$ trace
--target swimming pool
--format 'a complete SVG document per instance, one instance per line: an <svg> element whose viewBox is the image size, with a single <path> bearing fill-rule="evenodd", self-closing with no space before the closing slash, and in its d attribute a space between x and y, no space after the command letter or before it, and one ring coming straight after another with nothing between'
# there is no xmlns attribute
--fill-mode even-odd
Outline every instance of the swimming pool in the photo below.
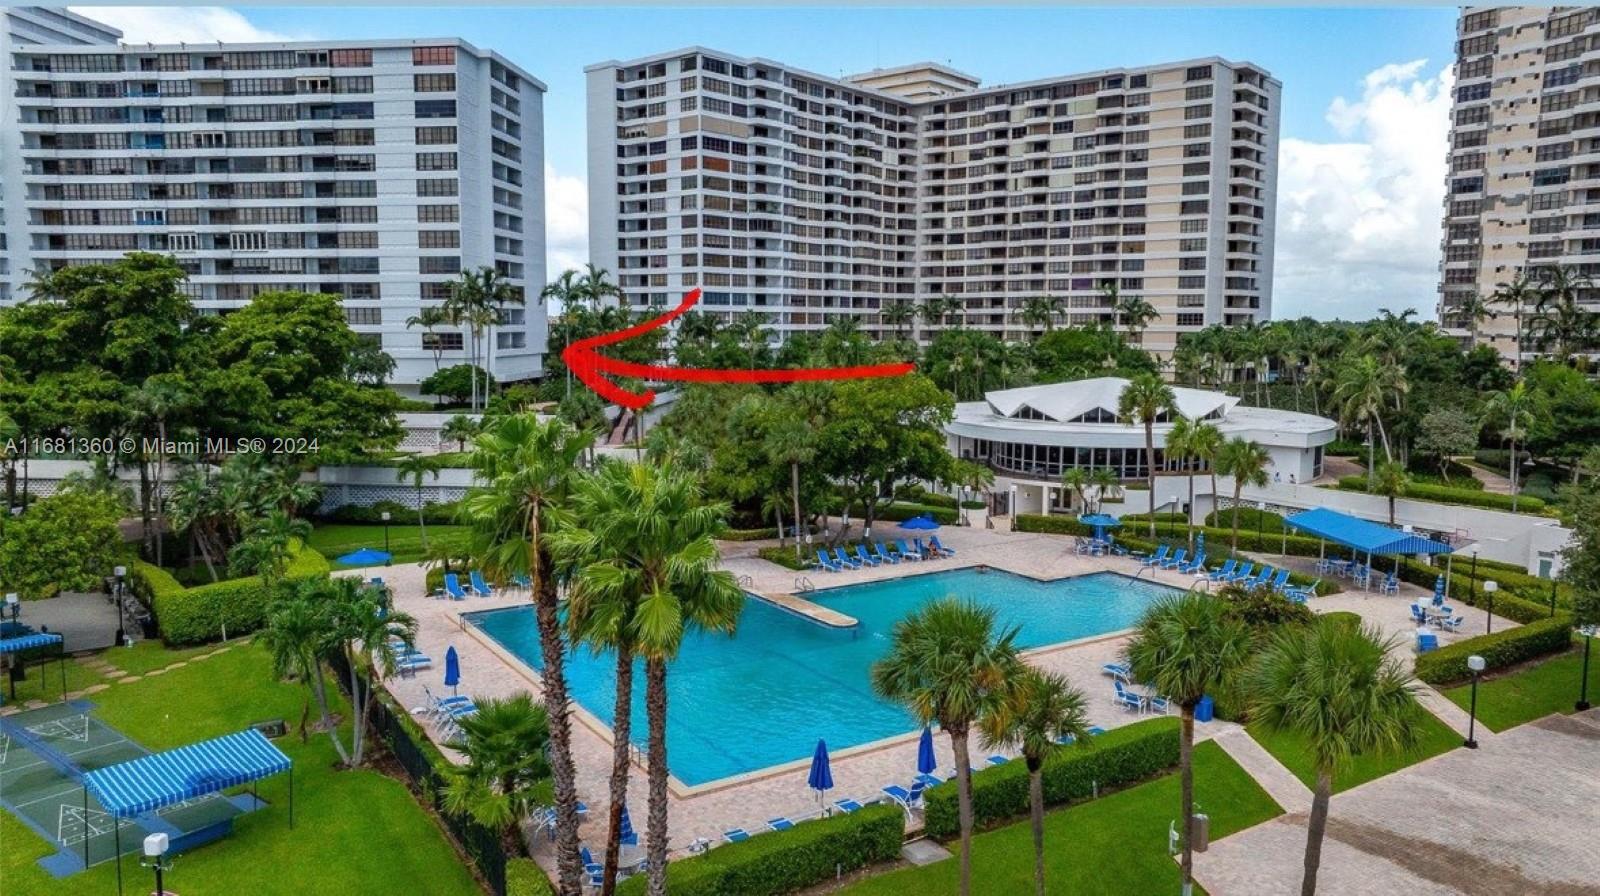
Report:
<svg viewBox="0 0 1600 896"><path fill-rule="evenodd" d="M1107 572L1046 582L995 570L961 569L821 590L805 596L816 603L857 618L854 629L832 629L755 597L747 601L735 636L690 634L669 671L668 755L671 772L684 784L693 786L811 756L818 738L825 738L833 752L914 730L915 722L905 710L872 694L868 667L887 651L893 624L927 601L954 593L994 608L1000 624L1021 626L1017 644L1027 649L1131 628L1147 606L1175 589ZM567 663L572 698L608 725L613 718L614 658L580 648ZM468 621L533 668L541 668L538 636L531 606L467 614ZM643 669L635 673L632 739L642 746L646 737Z"/></svg>

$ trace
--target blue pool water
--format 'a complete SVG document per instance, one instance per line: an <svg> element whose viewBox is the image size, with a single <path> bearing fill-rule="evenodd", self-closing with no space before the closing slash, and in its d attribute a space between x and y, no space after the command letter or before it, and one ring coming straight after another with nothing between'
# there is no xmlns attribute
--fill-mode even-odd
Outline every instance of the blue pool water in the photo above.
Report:
<svg viewBox="0 0 1600 896"><path fill-rule="evenodd" d="M812 601L859 619L856 629L840 630L820 625L757 598L747 600L735 636L690 634L669 671L668 756L673 775L692 786L810 756L819 737L835 751L914 730L915 722L903 708L875 697L870 688L869 666L887 651L893 624L930 599L955 594L994 608L1000 624L1020 626L1019 647L1037 647L1130 628L1148 605L1174 589L1109 573L1044 582L994 570L963 569L823 590L807 595ZM614 657L581 649L567 661L572 697L588 711L610 725L614 706ZM532 607L520 607L470 614L469 621L534 668L540 668L540 651ZM643 670L638 667L634 678L633 739L642 746L646 735Z"/></svg>

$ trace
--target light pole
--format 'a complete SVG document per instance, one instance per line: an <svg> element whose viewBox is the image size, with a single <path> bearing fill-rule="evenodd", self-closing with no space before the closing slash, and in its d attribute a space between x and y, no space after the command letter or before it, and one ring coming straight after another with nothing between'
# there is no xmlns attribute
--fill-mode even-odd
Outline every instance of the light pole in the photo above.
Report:
<svg viewBox="0 0 1600 896"><path fill-rule="evenodd" d="M1486 596L1486 634L1492 633L1492 616L1494 596L1498 588L1497 582L1493 580L1488 580L1484 582L1484 592Z"/></svg>
<svg viewBox="0 0 1600 896"><path fill-rule="evenodd" d="M20 616L20 599L18 593L12 592L6 594L4 598L5 610L5 614L9 615L11 623L15 624L18 620Z"/></svg>
<svg viewBox="0 0 1600 896"><path fill-rule="evenodd" d="M126 643L126 636L123 597L125 585L126 567L118 565L114 569L114 587L118 616L118 626L115 639L117 645L121 646Z"/></svg>
<svg viewBox="0 0 1600 896"><path fill-rule="evenodd" d="M390 548L389 525L391 518L391 513L388 511L382 511L381 516L384 525L385 545L385 555L391 555ZM385 565L390 565L392 561L392 556L386 556Z"/></svg>
<svg viewBox="0 0 1600 896"><path fill-rule="evenodd" d="M1267 505L1265 501L1258 501L1256 508L1258 512L1257 517L1257 540L1255 548L1259 551L1261 547L1263 527L1263 520Z"/></svg>
<svg viewBox="0 0 1600 896"><path fill-rule="evenodd" d="M163 872L171 868L171 862L166 856L169 846L169 839L166 833L154 833L148 835L143 841L143 857L140 865L153 869L155 878L155 896L167 896L164 886Z"/></svg>
<svg viewBox="0 0 1600 896"><path fill-rule="evenodd" d="M1575 706L1575 711L1584 711L1589 709L1591 705L1588 699L1588 687L1590 648L1595 635L1600 634L1600 627L1592 625L1579 629L1580 633L1584 635L1585 640L1581 676L1580 697Z"/></svg>
<svg viewBox="0 0 1600 896"><path fill-rule="evenodd" d="M1475 723L1476 701L1479 676L1485 667L1485 660L1480 655L1470 655L1467 660L1467 665L1472 674L1471 692L1469 714L1469 730L1463 746L1470 749L1478 749L1478 744L1475 738Z"/></svg>

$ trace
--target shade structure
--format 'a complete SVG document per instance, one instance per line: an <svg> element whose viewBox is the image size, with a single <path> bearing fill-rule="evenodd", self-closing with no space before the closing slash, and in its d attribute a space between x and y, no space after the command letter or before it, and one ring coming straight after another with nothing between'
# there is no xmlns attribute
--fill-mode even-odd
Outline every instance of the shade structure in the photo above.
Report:
<svg viewBox="0 0 1600 896"><path fill-rule="evenodd" d="M289 770L292 761L256 729L247 730L85 772L82 777L85 789L97 799L106 812L117 818L130 818Z"/></svg>
<svg viewBox="0 0 1600 896"><path fill-rule="evenodd" d="M336 558L336 562L346 565L363 566L372 566L387 563L391 558L391 554L376 549L364 547Z"/></svg>
<svg viewBox="0 0 1600 896"><path fill-rule="evenodd" d="M1287 517L1285 523L1295 529L1374 555L1448 554L1455 550L1451 545L1326 508L1318 508Z"/></svg>
<svg viewBox="0 0 1600 896"><path fill-rule="evenodd" d="M818 792L820 800L823 793L834 786L831 770L829 754L825 740L819 739L813 756L808 779L808 787Z"/></svg>
<svg viewBox="0 0 1600 896"><path fill-rule="evenodd" d="M460 667L458 654L453 645L448 648L445 656L444 677L444 684L452 688L453 693L460 682Z"/></svg>
<svg viewBox="0 0 1600 896"><path fill-rule="evenodd" d="M1094 539L1104 541L1106 529L1120 526L1120 520L1108 514L1100 513L1081 515L1078 522L1092 527L1094 531Z"/></svg>
<svg viewBox="0 0 1600 896"><path fill-rule="evenodd" d="M940 524L931 518L931 516L920 515L899 523L900 528L911 530L936 530L940 528Z"/></svg>
<svg viewBox="0 0 1600 896"><path fill-rule="evenodd" d="M24 651L63 643L63 635L47 632L30 634L15 637L0 639L0 654L6 654Z"/></svg>
<svg viewBox="0 0 1600 896"><path fill-rule="evenodd" d="M937 760L935 755L931 728L925 726L921 735L918 748L917 767L918 772L922 774L931 774L937 767Z"/></svg>

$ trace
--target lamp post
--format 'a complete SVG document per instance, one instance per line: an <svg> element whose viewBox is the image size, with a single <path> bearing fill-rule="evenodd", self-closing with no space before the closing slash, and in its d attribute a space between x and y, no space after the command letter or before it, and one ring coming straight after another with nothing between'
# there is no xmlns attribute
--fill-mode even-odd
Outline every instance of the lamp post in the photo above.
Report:
<svg viewBox="0 0 1600 896"><path fill-rule="evenodd" d="M1469 570L1469 592L1470 596L1469 601L1470 604L1476 605L1476 579L1475 575L1478 552L1474 549Z"/></svg>
<svg viewBox="0 0 1600 896"><path fill-rule="evenodd" d="M126 567L120 565L113 568L115 598L117 603L118 625L115 638L116 644L121 645L126 644L125 617L123 599L125 583Z"/></svg>
<svg viewBox="0 0 1600 896"><path fill-rule="evenodd" d="M1470 749L1478 749L1478 744L1475 738L1475 719L1477 691L1479 676L1485 667L1485 659L1478 655L1470 655L1467 660L1467 665L1472 674L1471 693L1469 707L1469 730L1463 746Z"/></svg>
<svg viewBox="0 0 1600 896"><path fill-rule="evenodd" d="M1263 518L1266 511L1267 505L1265 501L1258 501L1256 507L1258 512L1257 517L1257 535L1256 550L1261 550L1261 544L1263 536Z"/></svg>
<svg viewBox="0 0 1600 896"><path fill-rule="evenodd" d="M387 511L382 511L381 516L384 525L385 545L385 555L391 554L390 548L389 525L391 518L391 513ZM392 557L386 557L385 564L387 566L391 564Z"/></svg>
<svg viewBox="0 0 1600 896"><path fill-rule="evenodd" d="M169 838L166 833L151 833L143 840L143 856L141 860L141 866L153 869L155 878L155 896L167 896L164 886L163 872L171 868L171 862L167 857Z"/></svg>
<svg viewBox="0 0 1600 896"><path fill-rule="evenodd" d="M9 615L11 623L16 623L20 616L20 599L18 593L12 592L6 594L4 598L5 610L5 615Z"/></svg>
<svg viewBox="0 0 1600 896"><path fill-rule="evenodd" d="M1575 711L1584 711L1589 709L1591 705L1588 699L1588 687L1590 648L1595 635L1600 634L1600 626L1589 625L1578 630L1584 635L1584 651L1581 674L1580 697L1575 706Z"/></svg>
<svg viewBox="0 0 1600 896"><path fill-rule="evenodd" d="M1493 580L1488 580L1484 582L1484 590L1486 597L1486 634L1492 633L1492 616L1494 596L1498 588L1497 582Z"/></svg>

